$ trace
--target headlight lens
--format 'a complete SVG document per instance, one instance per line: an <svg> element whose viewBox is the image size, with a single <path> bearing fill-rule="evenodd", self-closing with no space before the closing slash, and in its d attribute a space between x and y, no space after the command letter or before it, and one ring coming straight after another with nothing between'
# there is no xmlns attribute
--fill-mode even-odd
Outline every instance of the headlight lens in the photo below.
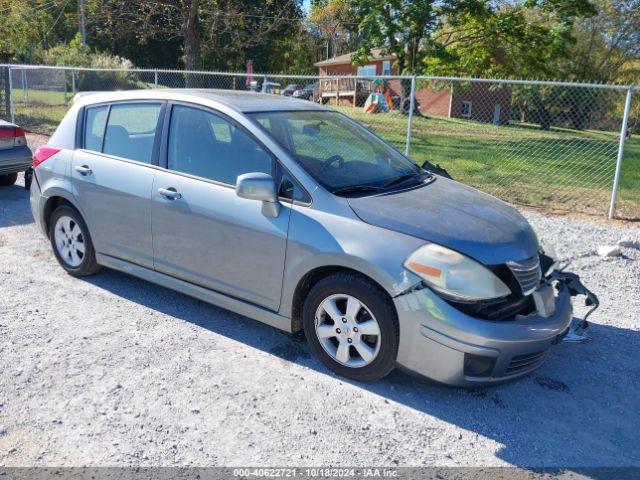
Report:
<svg viewBox="0 0 640 480"><path fill-rule="evenodd" d="M436 244L427 244L415 251L406 261L404 265L407 269L419 276L432 288L442 294L457 300L470 301L492 299L507 296L511 293L510 289L495 275L485 267L472 259L452 250Z"/></svg>

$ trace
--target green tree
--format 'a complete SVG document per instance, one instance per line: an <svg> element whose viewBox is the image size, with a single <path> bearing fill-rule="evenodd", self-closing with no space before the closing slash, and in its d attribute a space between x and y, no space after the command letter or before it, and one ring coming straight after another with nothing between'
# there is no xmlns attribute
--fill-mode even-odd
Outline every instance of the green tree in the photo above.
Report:
<svg viewBox="0 0 640 480"><path fill-rule="evenodd" d="M572 35L572 28L577 19L594 15L595 9L588 0L528 0L522 3L504 4L482 0L467 0L445 10L442 23L434 37L440 48L439 55L427 56L424 60L424 73L451 74L488 77L492 76L507 77L538 78L542 77L555 78L559 75L558 60L567 56L570 47L575 41Z"/></svg>
<svg viewBox="0 0 640 480"><path fill-rule="evenodd" d="M633 75L631 66L640 58L640 0L597 0L597 14L588 18L578 19L573 27L572 34L576 41L568 48L568 54L559 61L557 67L565 78L607 83L611 82L624 81L631 83L640 81L640 76Z"/></svg>
<svg viewBox="0 0 640 480"><path fill-rule="evenodd" d="M118 28L113 30L113 36L133 38L139 43L158 42L181 50L181 62L185 69L243 69L247 59L253 59L256 69L266 68L269 62L275 62L280 66L286 62L285 50L290 49L290 42L298 34L302 19L300 0L148 0L125 2L114 0L106 0L106 11L104 17L109 18L109 24Z"/></svg>
<svg viewBox="0 0 640 480"><path fill-rule="evenodd" d="M358 40L358 24L355 20L355 12L352 0L314 0L311 4L311 10L308 19L308 21L313 33L325 48L323 58L340 55L353 50L357 48Z"/></svg>
<svg viewBox="0 0 640 480"><path fill-rule="evenodd" d="M437 1L433 0L352 0L359 22L360 45L353 58L355 63L365 63L370 55L373 48L381 47L387 52L395 55L396 59L395 65L399 73L404 74L419 73L422 69L422 60L429 55L433 55L437 48L432 35L439 23L440 13L450 3L456 3L450 0Z"/></svg>

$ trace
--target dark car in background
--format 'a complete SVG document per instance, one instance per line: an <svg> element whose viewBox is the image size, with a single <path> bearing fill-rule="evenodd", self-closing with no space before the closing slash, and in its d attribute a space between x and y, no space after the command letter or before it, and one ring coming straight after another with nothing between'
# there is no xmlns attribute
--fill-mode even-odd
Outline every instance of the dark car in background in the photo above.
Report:
<svg viewBox="0 0 640 480"><path fill-rule="evenodd" d="M314 88L315 90L315 83L311 83L307 85L295 91L294 91L292 96L299 99L309 100L313 98Z"/></svg>
<svg viewBox="0 0 640 480"><path fill-rule="evenodd" d="M288 96L293 96L294 92L302 88L302 84L289 84L281 91L281 95Z"/></svg>
<svg viewBox="0 0 640 480"><path fill-rule="evenodd" d="M26 188L30 188L32 156L32 151L28 148L24 130L15 124L0 120L0 186L9 186L15 184L18 172L25 172L25 184Z"/></svg>

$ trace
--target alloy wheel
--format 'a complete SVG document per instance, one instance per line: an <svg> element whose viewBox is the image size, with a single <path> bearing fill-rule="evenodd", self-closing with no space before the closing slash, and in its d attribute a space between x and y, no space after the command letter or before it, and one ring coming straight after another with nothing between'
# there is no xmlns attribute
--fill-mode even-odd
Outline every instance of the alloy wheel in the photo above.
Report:
<svg viewBox="0 0 640 480"><path fill-rule="evenodd" d="M84 236L80 227L76 221L71 216L63 215L56 222L54 229L54 238L57 251L60 256L67 265L72 268L77 268L82 262L85 256L86 248Z"/></svg>
<svg viewBox="0 0 640 480"><path fill-rule="evenodd" d="M353 296L344 294L334 294L323 300L317 308L315 316L315 331L320 344L328 355L337 362L348 367L357 368L363 367L373 362L379 353L381 342L380 326L369 308L363 303Z"/></svg>

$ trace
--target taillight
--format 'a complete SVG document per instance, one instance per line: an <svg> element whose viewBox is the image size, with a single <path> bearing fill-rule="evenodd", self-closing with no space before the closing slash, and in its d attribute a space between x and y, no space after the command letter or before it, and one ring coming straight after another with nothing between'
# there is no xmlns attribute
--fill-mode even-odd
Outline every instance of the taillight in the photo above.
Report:
<svg viewBox="0 0 640 480"><path fill-rule="evenodd" d="M38 147L33 156L33 168L35 168L42 163L52 156L60 152L60 149L58 148L46 145L41 145L43 146Z"/></svg>
<svg viewBox="0 0 640 480"><path fill-rule="evenodd" d="M16 127L15 130L14 146L18 147L19 146L26 146L27 142L25 133L23 129L19 127Z"/></svg>
<svg viewBox="0 0 640 480"><path fill-rule="evenodd" d="M14 147L23 146L27 144L25 133L23 129L19 127L12 127L4 127L0 128L0 141L4 148L9 148Z"/></svg>

